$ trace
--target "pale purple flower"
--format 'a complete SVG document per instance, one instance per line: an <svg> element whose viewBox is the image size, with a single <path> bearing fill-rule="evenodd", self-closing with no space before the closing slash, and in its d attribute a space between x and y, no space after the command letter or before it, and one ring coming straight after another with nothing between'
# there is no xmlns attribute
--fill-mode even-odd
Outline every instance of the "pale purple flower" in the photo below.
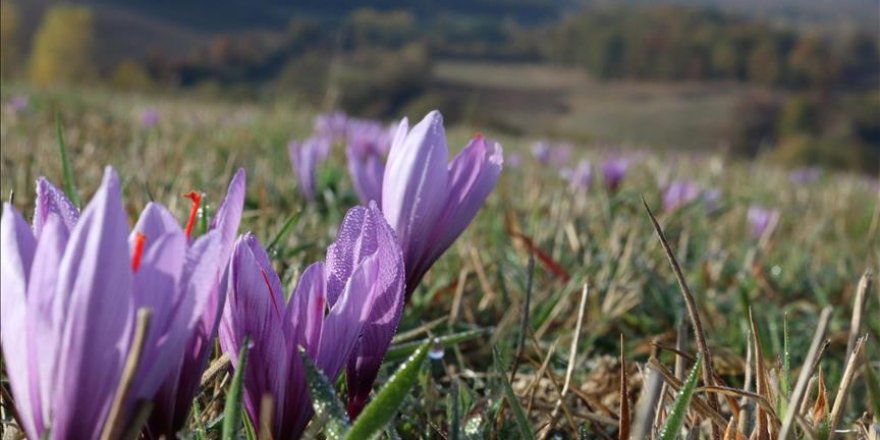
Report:
<svg viewBox="0 0 880 440"><path fill-rule="evenodd" d="M508 166L514 168L518 169L522 167L523 161L522 155L518 153L511 153L507 155L506 161Z"/></svg>
<svg viewBox="0 0 880 440"><path fill-rule="evenodd" d="M14 114L19 115L25 113L29 109L30 103L29 97L25 95L18 95L11 98L8 103L8 107Z"/></svg>
<svg viewBox="0 0 880 440"><path fill-rule="evenodd" d="M314 130L317 136L327 139L332 143L337 141L341 141L345 139L347 134L349 119L347 114L341 111L336 111L332 112L320 114L314 119Z"/></svg>
<svg viewBox="0 0 880 440"><path fill-rule="evenodd" d="M764 236L765 232L770 232L779 221L780 213L778 210L765 208L754 204L753 206L749 207L747 213L747 220L751 228L751 234L754 239L759 239Z"/></svg>
<svg viewBox="0 0 880 440"><path fill-rule="evenodd" d="M336 242L328 248L326 261L313 264L304 271L289 301L285 303L283 287L266 253L252 234L246 234L237 241L228 273L228 297L220 329L220 341L223 351L229 355L234 366L238 364L238 353L246 336L251 342L244 380L244 406L253 425L260 435L260 402L263 395L272 395L274 403L270 436L277 439L298 438L313 414L304 369L297 349L302 346L307 354L333 383L344 367L348 369L349 407L356 414L365 401L398 324L404 302L404 280L403 257L390 227L385 221L376 204L372 203L369 208L357 207L349 211L342 223Z"/></svg>
<svg viewBox="0 0 880 440"><path fill-rule="evenodd" d="M324 161L329 154L330 148L330 141L325 137L319 136L309 138L303 142L293 141L288 144L288 150L293 170L299 184L300 191L308 201L313 202L316 196L316 178L317 168L320 163Z"/></svg>
<svg viewBox="0 0 880 440"><path fill-rule="evenodd" d="M822 169L818 167L811 167L809 168L802 168L794 170L789 174L790 182L796 185L806 185L816 181L822 176Z"/></svg>
<svg viewBox="0 0 880 440"><path fill-rule="evenodd" d="M551 158L551 147L548 141L538 141L533 144L531 148L532 155L537 161L543 165L549 165Z"/></svg>
<svg viewBox="0 0 880 440"><path fill-rule="evenodd" d="M574 190L589 190L592 184L592 164L587 160L583 160L578 163L577 168L573 169L568 177L570 187Z"/></svg>
<svg viewBox="0 0 880 440"><path fill-rule="evenodd" d="M206 367L214 345L220 318L225 301L226 291L220 285L230 257L243 212L246 187L246 176L243 169L239 169L230 182L225 196L211 219L208 229L210 233L218 235L217 245L213 250L216 260L221 264L189 282L189 290L208 289L208 295L204 304L200 304L197 311L198 321L192 335L188 341L183 355L177 360L173 373L166 378L154 400L154 405L144 433L153 438L163 437L172 438L184 427L193 401L199 388L202 373ZM190 247L195 248L200 241L196 240Z"/></svg>
<svg viewBox="0 0 880 440"><path fill-rule="evenodd" d="M390 148L393 133L390 128L374 121L351 119L348 126L348 143L346 151L348 162L348 167L355 190L362 204L367 205L371 200L381 204L381 190L384 171L384 157Z"/></svg>
<svg viewBox="0 0 880 440"><path fill-rule="evenodd" d="M629 161L624 158L612 158L603 162L601 167L606 188L611 192L616 192L619 188L622 182L625 177L629 167Z"/></svg>
<svg viewBox="0 0 880 440"><path fill-rule="evenodd" d="M446 251L472 220L497 181L502 169L503 158L501 144L478 135L447 165L448 148L442 117L438 111L432 111L409 131L407 120L402 121L392 144L383 181L382 210L389 223L394 229L403 250L407 275L407 297L411 294L432 264Z"/></svg>
<svg viewBox="0 0 880 440"><path fill-rule="evenodd" d="M108 167L101 185L81 216L61 192L44 179L39 180L33 231L13 206L5 203L0 228L2 328L0 335L16 405L26 434L32 438L98 438L105 424L131 346L135 311L143 308L152 310L149 330L129 395L123 406L123 417L131 417L137 401L153 399L165 379L173 374L198 323L203 306L209 299L212 275L217 280L224 263L217 257L221 232L211 231L188 246L186 235L172 215L158 203L148 204L130 235L117 174Z"/></svg>
<svg viewBox="0 0 880 440"><path fill-rule="evenodd" d="M703 197L702 197L705 208L707 214L711 214L716 212L720 207L722 195L721 189L717 188L710 188L703 191Z"/></svg>
<svg viewBox="0 0 880 440"><path fill-rule="evenodd" d="M700 189L698 185L692 181L682 180L675 180L666 189L663 196L663 207L666 212L672 212L689 203L697 199L700 194Z"/></svg>
<svg viewBox="0 0 880 440"><path fill-rule="evenodd" d="M571 157L572 149L573 149L571 145L572 144L564 143L562 144L554 145L551 149L549 161L551 165L558 167L562 167L568 165Z"/></svg>
<svg viewBox="0 0 880 440"><path fill-rule="evenodd" d="M142 111L139 116L140 126L147 129L152 128L158 125L160 121L161 117L159 111L153 108L149 108Z"/></svg>

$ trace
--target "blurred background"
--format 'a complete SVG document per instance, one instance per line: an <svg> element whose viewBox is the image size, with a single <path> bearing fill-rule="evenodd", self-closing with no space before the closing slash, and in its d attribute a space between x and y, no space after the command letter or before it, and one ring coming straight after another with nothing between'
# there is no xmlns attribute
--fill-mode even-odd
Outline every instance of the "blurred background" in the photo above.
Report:
<svg viewBox="0 0 880 440"><path fill-rule="evenodd" d="M440 108L449 124L460 124L507 135L588 143L727 154L770 161L793 167L816 165L876 174L880 165L880 59L878 52L879 3L875 0L704 0L608 2L579 0L335 0L261 1L89 0L62 2L42 0L2 0L2 82L17 94L43 88L110 89L146 95L168 95L325 111L340 109L357 116L388 119L404 115L419 118L430 108ZM22 98L3 93L10 106Z"/></svg>

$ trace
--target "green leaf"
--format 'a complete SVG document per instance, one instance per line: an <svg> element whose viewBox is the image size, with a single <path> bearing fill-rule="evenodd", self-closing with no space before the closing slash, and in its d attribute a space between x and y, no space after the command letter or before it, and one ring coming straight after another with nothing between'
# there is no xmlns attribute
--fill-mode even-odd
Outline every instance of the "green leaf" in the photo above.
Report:
<svg viewBox="0 0 880 440"><path fill-rule="evenodd" d="M498 375L502 383L505 397L513 412L520 435L519 437L523 439L536 439L523 409L506 376L506 370L500 361L497 349L493 347L494 364Z"/></svg>
<svg viewBox="0 0 880 440"><path fill-rule="evenodd" d="M55 123L56 133L56 137L62 164L64 183L64 190L71 202L76 206L82 208L81 200L75 185L73 170L68 155L60 119L60 116L56 113Z"/></svg>
<svg viewBox="0 0 880 440"><path fill-rule="evenodd" d="M690 372L686 381L683 387L674 401L673 406L661 431L660 436L660 440L674 440L678 435L685 420L685 417L700 374L702 359L698 356L695 364Z"/></svg>
<svg viewBox="0 0 880 440"><path fill-rule="evenodd" d="M429 342L441 344L444 347L450 347L460 343L479 338L479 337L491 334L494 328L482 328L480 329L470 330L437 338L399 344L391 347L386 354L385 361L391 361L404 358L414 352L420 347Z"/></svg>
<svg viewBox="0 0 880 440"><path fill-rule="evenodd" d="M433 341L425 341L399 368L365 408L357 419L346 437L347 440L360 440L372 438L381 431L390 422L416 382L428 353Z"/></svg>
<svg viewBox="0 0 880 440"><path fill-rule="evenodd" d="M447 404L448 432L447 436L448 440L459 440L463 437L461 430L461 403L459 395L460 386L458 380L453 378L450 391L447 400Z"/></svg>
<svg viewBox="0 0 880 440"><path fill-rule="evenodd" d="M346 434L350 429L350 423L343 405L338 398L334 387L325 375L318 369L302 347L299 347L299 353L305 368L310 396L315 413L319 418L327 420L327 438L332 440L345 438Z"/></svg>
<svg viewBox="0 0 880 440"><path fill-rule="evenodd" d="M289 216L281 228L269 242L266 247L268 255L273 255L274 252L277 251L277 247L281 242L298 222L304 210L301 210Z"/></svg>
<svg viewBox="0 0 880 440"><path fill-rule="evenodd" d="M782 373L780 379L781 394L778 398L779 414L785 414L787 410L787 405L791 392L790 380L791 378L790 351L790 335L788 321L786 312L783 321L783 334Z"/></svg>
<svg viewBox="0 0 880 440"><path fill-rule="evenodd" d="M245 338L238 356L239 361L235 368L235 372L226 399L224 410L224 416L221 439L225 440L232 440L236 438L241 426L243 391L243 382L247 365L247 358L250 345L249 339Z"/></svg>
<svg viewBox="0 0 880 440"><path fill-rule="evenodd" d="M202 412L197 398L193 400L192 410L193 426L194 424L193 436L194 440L205 440L206 436L205 427L201 422Z"/></svg>

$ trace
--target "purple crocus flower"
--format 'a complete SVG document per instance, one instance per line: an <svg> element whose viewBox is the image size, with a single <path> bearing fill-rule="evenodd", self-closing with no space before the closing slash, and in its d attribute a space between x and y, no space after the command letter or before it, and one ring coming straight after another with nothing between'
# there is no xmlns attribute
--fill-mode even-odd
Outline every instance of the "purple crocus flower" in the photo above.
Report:
<svg viewBox="0 0 880 440"><path fill-rule="evenodd" d="M711 214L715 212L720 208L722 193L721 189L717 188L710 188L703 191L703 197L702 197L705 208L707 214Z"/></svg>
<svg viewBox="0 0 880 440"><path fill-rule="evenodd" d="M316 176L317 166L328 156L330 149L330 140L322 136L312 137L303 142L293 141L288 144L288 150L293 169L299 184L300 190L305 198L310 202L314 202L316 195Z"/></svg>
<svg viewBox="0 0 880 440"><path fill-rule="evenodd" d="M507 155L507 159L506 161L508 166L514 168L518 169L522 167L523 161L522 155L518 153L512 153Z"/></svg>
<svg viewBox="0 0 880 440"><path fill-rule="evenodd" d="M374 121L360 120L350 120L348 127L348 143L346 151L348 159L348 166L354 187L362 204L367 205L371 200L381 204L381 190L384 173L384 158L390 147L393 133L390 128Z"/></svg>
<svg viewBox="0 0 880 440"><path fill-rule="evenodd" d="M5 204L0 229L2 327L0 336L17 408L26 434L32 438L97 438L102 432L122 375L123 366L131 348L135 309L153 310L149 330L128 397L123 403L123 417L130 417L137 401L152 399L167 376L172 373L198 323L200 306L209 297L210 274L217 274L223 264L216 256L221 234L213 230L187 246L185 234L169 212L157 203L148 204L130 235L121 196L119 180L115 172L108 167L100 187L80 216L68 199L45 179L38 180L38 196L33 231L13 206Z"/></svg>
<svg viewBox="0 0 880 440"><path fill-rule="evenodd" d="M332 383L347 365L348 371L349 397L359 404L365 401L400 318L404 301L404 280L403 257L390 227L385 221L376 204L372 203L369 208L357 207L349 211L342 223L336 242L328 248L326 261L313 264L304 271L289 301L285 304L282 285L266 253L252 234L246 234L237 241L228 273L228 298L220 329L221 348L231 357L233 365L238 365L238 353L246 336L251 344L245 374L244 406L254 427L260 431L260 401L264 395L271 395L274 403L270 436L277 439L298 438L312 415L304 369L298 354L298 347L302 347Z"/></svg>
<svg viewBox="0 0 880 440"><path fill-rule="evenodd" d="M551 148L550 144L546 141L539 141L534 143L531 147L531 151L533 156L540 164L545 165L549 165L551 158Z"/></svg>
<svg viewBox="0 0 880 440"><path fill-rule="evenodd" d="M158 125L160 121L160 113L155 109L150 108L142 111L139 116L139 119L141 127L147 129L152 128Z"/></svg>
<svg viewBox="0 0 880 440"><path fill-rule="evenodd" d="M320 114L314 119L314 130L317 136L327 139L332 143L338 141L344 140L347 134L349 119L345 112L338 111Z"/></svg>
<svg viewBox="0 0 880 440"><path fill-rule="evenodd" d="M225 301L226 292L220 285L229 260L242 215L246 188L246 176L243 169L239 169L229 184L226 195L212 218L208 228L209 232L218 235L218 243L214 250L216 259L220 264L191 283L191 289L208 289L208 294L204 303L199 303L196 312L198 319L194 330L188 341L183 355L176 359L175 366L171 374L167 376L154 400L154 405L144 433L153 438L163 437L172 439L184 426L200 383L201 377L212 351ZM198 243L197 239L191 247L195 247Z"/></svg>
<svg viewBox="0 0 880 440"><path fill-rule="evenodd" d="M663 207L665 212L672 212L689 203L697 199L700 194L700 188L696 183L686 180L675 180L669 185L664 193L663 200Z"/></svg>
<svg viewBox="0 0 880 440"><path fill-rule="evenodd" d="M552 147L550 154L549 162L554 166L558 167L562 167L568 165L571 157L571 153L573 148L571 145L572 144L564 143Z"/></svg>
<svg viewBox="0 0 880 440"><path fill-rule="evenodd" d="M591 163L587 160L581 160L574 170L569 174L568 178L571 189L576 190L581 190L585 191L590 189L592 182L592 168Z"/></svg>
<svg viewBox="0 0 880 440"><path fill-rule="evenodd" d="M747 212L747 220L751 228L751 234L754 239L759 239L764 236L765 232L772 231L772 229L778 222L780 215L779 211L774 209L769 209L756 205L752 205Z"/></svg>
<svg viewBox="0 0 880 440"><path fill-rule="evenodd" d="M816 181L822 176L822 169L818 167L810 167L808 168L801 168L792 171L789 176L790 182L796 185L806 185Z"/></svg>
<svg viewBox="0 0 880 440"><path fill-rule="evenodd" d="M501 145L478 134L447 166L448 147L441 113L432 111L409 131L407 120L401 122L391 148L383 182L382 211L395 232L403 250L406 270L407 298L413 292L428 269L451 245L471 221L495 185L502 169L503 158Z"/></svg>
<svg viewBox="0 0 880 440"><path fill-rule="evenodd" d="M8 103L9 108L13 113L17 115L21 115L29 109L29 103L30 105L29 97L25 95L19 95L12 97Z"/></svg>
<svg viewBox="0 0 880 440"><path fill-rule="evenodd" d="M629 167L629 161L624 158L612 158L603 162L601 166L606 187L612 193L617 191L626 175Z"/></svg>

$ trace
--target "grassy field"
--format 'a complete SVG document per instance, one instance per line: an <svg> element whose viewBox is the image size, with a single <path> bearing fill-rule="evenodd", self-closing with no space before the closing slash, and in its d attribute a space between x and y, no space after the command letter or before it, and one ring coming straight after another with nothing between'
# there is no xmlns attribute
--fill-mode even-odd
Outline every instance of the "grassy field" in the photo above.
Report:
<svg viewBox="0 0 880 440"><path fill-rule="evenodd" d="M824 439L835 399L848 390L835 429L848 431L844 438L866 438L880 411L877 375L880 370L880 296L876 287L868 290L860 329L851 326L859 279L866 270L878 271L880 214L877 179L828 171L815 183L793 184L787 171L755 163L738 162L710 154L689 155L666 151L615 152L589 144L578 145L574 156L597 163L613 154L627 154L634 162L619 192L607 192L596 175L589 191L573 191L555 167L542 166L528 156L529 139L502 137L507 159L500 183L468 230L429 272L404 312L396 347L432 336L461 336L420 377L385 436L389 438L527 438L529 432L543 438L617 438L631 427L650 426L652 434L669 419L676 393L699 351L690 323L699 315L720 388L699 388L690 403L683 429L708 439L711 427L739 426L748 439L759 415L776 433L791 402L798 373L807 368L809 381L799 431ZM297 192L285 146L290 139L308 137L314 113L293 102L273 107L92 91L40 92L14 85L3 85L0 192L26 214L33 209L34 179L42 174L59 185L63 179L56 145L55 112L60 116L79 187L86 197L96 189L104 164L114 165L123 179L127 209L132 217L151 199L164 203L182 220L190 204L179 195L195 189L208 193L208 204L216 203L235 168L244 167L249 175L242 232L252 230L265 244L292 213L303 212L293 232L286 236L274 263L288 286L308 263L322 258L345 211L358 202L346 172L344 150L337 147L320 171L318 203L308 205ZM713 147L721 128L718 122L740 90L736 87L598 85L575 74L525 69L508 83L511 89L556 89L569 110L557 116L523 115L510 123L549 124L534 130L600 138L628 135L631 143L688 147ZM715 210L698 200L672 212L660 212L663 187L674 179L690 179L704 188L719 188L722 196ZM189 426L206 427L215 438L228 378L223 373L198 397L203 413ZM655 211L694 300L690 314L673 270L641 200ZM759 240L751 236L745 213L752 204L780 210L779 224ZM482 75L503 74L496 67L440 64L437 75L449 81L478 81ZM807 354L825 307L832 311L825 334L828 344L814 367ZM842 386L850 336L869 335L848 386ZM451 128L450 148L457 151L476 127ZM151 108L161 116L156 127L142 127L138 115ZM21 93L30 96L27 109L16 111L5 104ZM402 360L388 357L378 388ZM828 396L817 396L817 377L823 378ZM652 406L646 384L660 384ZM645 422L640 402L658 413ZM665 117L688 120L671 131ZM707 405L719 395L725 396L717 410ZM519 167L509 159L515 153L524 157ZM524 412L528 427L521 424L517 412ZM529 255L536 256L533 272L529 270ZM514 396L505 393L509 379ZM309 432L319 432L320 421Z"/></svg>
<svg viewBox="0 0 880 440"><path fill-rule="evenodd" d="M434 70L437 81L451 88L465 88L469 91L470 116L534 135L550 136L676 149L711 150L723 144L730 128L733 111L738 99L757 88L743 84L729 83L654 83L620 81L598 82L579 69L535 64L442 61L437 63Z"/></svg>

